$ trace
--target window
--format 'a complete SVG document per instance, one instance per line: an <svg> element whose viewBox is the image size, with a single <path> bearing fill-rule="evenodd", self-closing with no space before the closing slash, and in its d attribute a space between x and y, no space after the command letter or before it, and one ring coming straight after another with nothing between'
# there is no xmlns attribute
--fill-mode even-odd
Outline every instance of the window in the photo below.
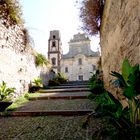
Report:
<svg viewBox="0 0 140 140"><path fill-rule="evenodd" d="M93 71L97 70L96 69L96 65L92 65Z"/></svg>
<svg viewBox="0 0 140 140"><path fill-rule="evenodd" d="M55 58L50 59L52 60L52 65L56 65L56 58Z"/></svg>
<svg viewBox="0 0 140 140"><path fill-rule="evenodd" d="M80 57L78 60L78 64L81 65L82 65L82 59Z"/></svg>
<svg viewBox="0 0 140 140"><path fill-rule="evenodd" d="M65 73L68 73L68 67L65 67Z"/></svg>
<svg viewBox="0 0 140 140"><path fill-rule="evenodd" d="M54 40L52 43L52 47L56 47L56 42Z"/></svg>
<svg viewBox="0 0 140 140"><path fill-rule="evenodd" d="M79 81L83 81L83 75L79 75L78 78Z"/></svg>
<svg viewBox="0 0 140 140"><path fill-rule="evenodd" d="M53 35L53 39L55 39L55 35Z"/></svg>

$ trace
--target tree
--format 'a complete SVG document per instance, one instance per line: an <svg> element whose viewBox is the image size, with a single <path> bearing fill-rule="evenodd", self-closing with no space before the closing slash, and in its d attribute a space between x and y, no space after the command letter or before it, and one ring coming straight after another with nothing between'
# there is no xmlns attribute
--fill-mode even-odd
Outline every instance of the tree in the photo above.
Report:
<svg viewBox="0 0 140 140"><path fill-rule="evenodd" d="M36 53L35 56L35 60L36 66L41 66L49 64L48 63L48 61L44 55L39 53Z"/></svg>
<svg viewBox="0 0 140 140"><path fill-rule="evenodd" d="M82 28L85 32L91 35L95 35L99 33L100 29L100 27L102 19L103 9L105 2L105 0L83 0L81 4L80 11L80 18L83 23Z"/></svg>

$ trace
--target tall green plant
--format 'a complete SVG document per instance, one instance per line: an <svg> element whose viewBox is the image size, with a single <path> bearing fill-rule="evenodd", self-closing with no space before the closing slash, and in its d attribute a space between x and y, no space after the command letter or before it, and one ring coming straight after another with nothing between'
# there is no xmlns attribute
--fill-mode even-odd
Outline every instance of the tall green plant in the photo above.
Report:
<svg viewBox="0 0 140 140"><path fill-rule="evenodd" d="M140 127L138 124L140 123L140 100L138 96L140 93L140 86L139 88L140 82L140 67L139 65L133 66L132 67L127 59L126 58L123 62L122 67L122 72L120 73L118 73L114 71L111 72L111 75L117 78L112 84L122 89L123 90L123 94L126 98L129 104L129 106L125 108L123 108L122 104L111 94L108 92L103 92L99 94L94 94L94 91L93 93L92 100L99 104L95 110L96 111L89 115L91 115L95 117L99 117L108 116L110 119L110 121L119 133L120 137L121 138L129 140L135 140L140 139L140 133L139 135ZM86 124L88 120L87 118L87 121L84 123ZM95 78L94 76L93 80Z"/></svg>
<svg viewBox="0 0 140 140"><path fill-rule="evenodd" d="M123 62L122 67L122 74L112 71L111 74L111 75L117 78L116 82L117 81L118 81L120 86L119 87L123 89L123 94L126 98L128 100L129 108L129 112L130 120L135 126L137 122L140 121L140 99L137 98L140 93L140 89L138 85L140 85L140 67L139 65L131 66L128 60L126 58Z"/></svg>
<svg viewBox="0 0 140 140"><path fill-rule="evenodd" d="M10 98L10 97L12 94L13 92L14 94L15 88L7 88L7 86L5 82L3 80L1 85L0 83L0 99L1 101L6 100L9 98Z"/></svg>
<svg viewBox="0 0 140 140"><path fill-rule="evenodd" d="M115 131L117 131L118 132L114 134L117 135L120 137L120 138L130 140L130 138L129 138L131 135L129 128L130 130L132 123L127 119L128 111L127 113L127 108L125 109L123 109L123 107L121 103L110 93L106 91L107 92L105 92L98 94L94 94L93 92L92 100L94 100L98 105L93 113L90 114L87 118L87 119L83 125L84 126L85 126L89 123L89 119L92 115L94 118L98 118L107 117L109 119L109 123L113 125L113 130L115 127ZM112 138L114 135L113 133ZM102 131L104 130L99 130Z"/></svg>
<svg viewBox="0 0 140 140"><path fill-rule="evenodd" d="M89 87L91 92L95 94L99 94L104 92L104 87L102 77L101 71L97 70L95 74L93 74L91 78L89 80Z"/></svg>

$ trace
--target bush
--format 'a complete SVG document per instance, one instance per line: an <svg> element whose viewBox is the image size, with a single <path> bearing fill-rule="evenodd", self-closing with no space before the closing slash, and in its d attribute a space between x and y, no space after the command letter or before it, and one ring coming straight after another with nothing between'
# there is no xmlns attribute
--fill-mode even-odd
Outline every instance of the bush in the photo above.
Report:
<svg viewBox="0 0 140 140"><path fill-rule="evenodd" d="M12 87L13 88L8 88L5 82L3 80L1 85L0 83L0 101L9 100L11 100L12 96L12 93L14 93L16 89Z"/></svg>
<svg viewBox="0 0 140 140"><path fill-rule="evenodd" d="M67 78L61 73L58 73L55 79L61 84L66 83L67 82Z"/></svg>
<svg viewBox="0 0 140 140"><path fill-rule="evenodd" d="M140 128L140 101L139 97L140 93L139 94L140 89L138 85L140 85L140 65L131 66L128 60L126 58L123 62L122 67L122 72L120 73L113 71L112 70L111 75L117 78L116 80L113 80L112 84L116 87L122 89L123 95L128 102L128 106L124 108L119 100L115 98L112 94L106 91L99 94L94 94L94 93L89 96L89 98L95 101L98 105L95 110L95 111L88 115L87 119L83 125L87 125L91 116L96 117L94 118L108 117L110 125L111 123L115 129L114 130L119 137L119 138L123 139L132 140L136 140L140 139L140 132L139 134ZM97 75L93 75L91 79L91 82L93 82L97 89L98 82Z"/></svg>
<svg viewBox="0 0 140 140"><path fill-rule="evenodd" d="M43 87L42 80L39 78L35 78L31 84L30 82L29 88L29 92L32 93L36 92L37 91L41 88Z"/></svg>
<svg viewBox="0 0 140 140"><path fill-rule="evenodd" d="M10 23L12 25L19 24L23 24L24 22L22 18L20 17L22 17L22 13L20 4L18 0L1 0L0 3L0 18L4 19L5 20L4 24L6 24Z"/></svg>
<svg viewBox="0 0 140 140"><path fill-rule="evenodd" d="M131 122L132 122L135 126L137 122L140 122L140 98L139 100L140 92L140 86L139 88L140 82L140 65L131 66L128 60L129 59L124 59L122 66L122 72L120 73L113 71L112 70L111 75L117 78L116 80L111 83L114 85L118 88L121 88L123 92L123 96L127 99L129 106L129 118Z"/></svg>
<svg viewBox="0 0 140 140"><path fill-rule="evenodd" d="M36 86L41 87L43 86L41 78L35 78L32 83Z"/></svg>
<svg viewBox="0 0 140 140"><path fill-rule="evenodd" d="M45 56L42 54L37 53L35 56L35 60L36 66L42 66L47 65L48 62Z"/></svg>
<svg viewBox="0 0 140 140"><path fill-rule="evenodd" d="M54 78L51 80L49 80L48 86L57 86L61 84L63 84L67 82L67 78L61 73L58 73L55 78Z"/></svg>
<svg viewBox="0 0 140 140"><path fill-rule="evenodd" d="M98 69L96 72L96 74L93 74L89 81L90 89L92 93L96 94L100 94L104 92L105 91L104 88L102 77L102 71L101 73Z"/></svg>

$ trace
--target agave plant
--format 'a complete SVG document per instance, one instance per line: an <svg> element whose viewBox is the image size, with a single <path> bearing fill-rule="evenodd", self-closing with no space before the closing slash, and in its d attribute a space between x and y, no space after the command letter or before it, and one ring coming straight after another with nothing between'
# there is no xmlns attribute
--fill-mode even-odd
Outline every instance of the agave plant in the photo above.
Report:
<svg viewBox="0 0 140 140"><path fill-rule="evenodd" d="M40 87L42 87L42 82L41 78L35 78L33 82L34 85Z"/></svg>
<svg viewBox="0 0 140 140"><path fill-rule="evenodd" d="M1 85L0 83L0 100L2 101L6 100L11 97L11 96L13 92L14 94L15 88L7 88L7 86L5 82L3 80Z"/></svg>
<svg viewBox="0 0 140 140"><path fill-rule="evenodd" d="M37 91L41 88L43 87L42 81L41 78L36 78L30 83L29 88L29 92L32 93L36 92Z"/></svg>

